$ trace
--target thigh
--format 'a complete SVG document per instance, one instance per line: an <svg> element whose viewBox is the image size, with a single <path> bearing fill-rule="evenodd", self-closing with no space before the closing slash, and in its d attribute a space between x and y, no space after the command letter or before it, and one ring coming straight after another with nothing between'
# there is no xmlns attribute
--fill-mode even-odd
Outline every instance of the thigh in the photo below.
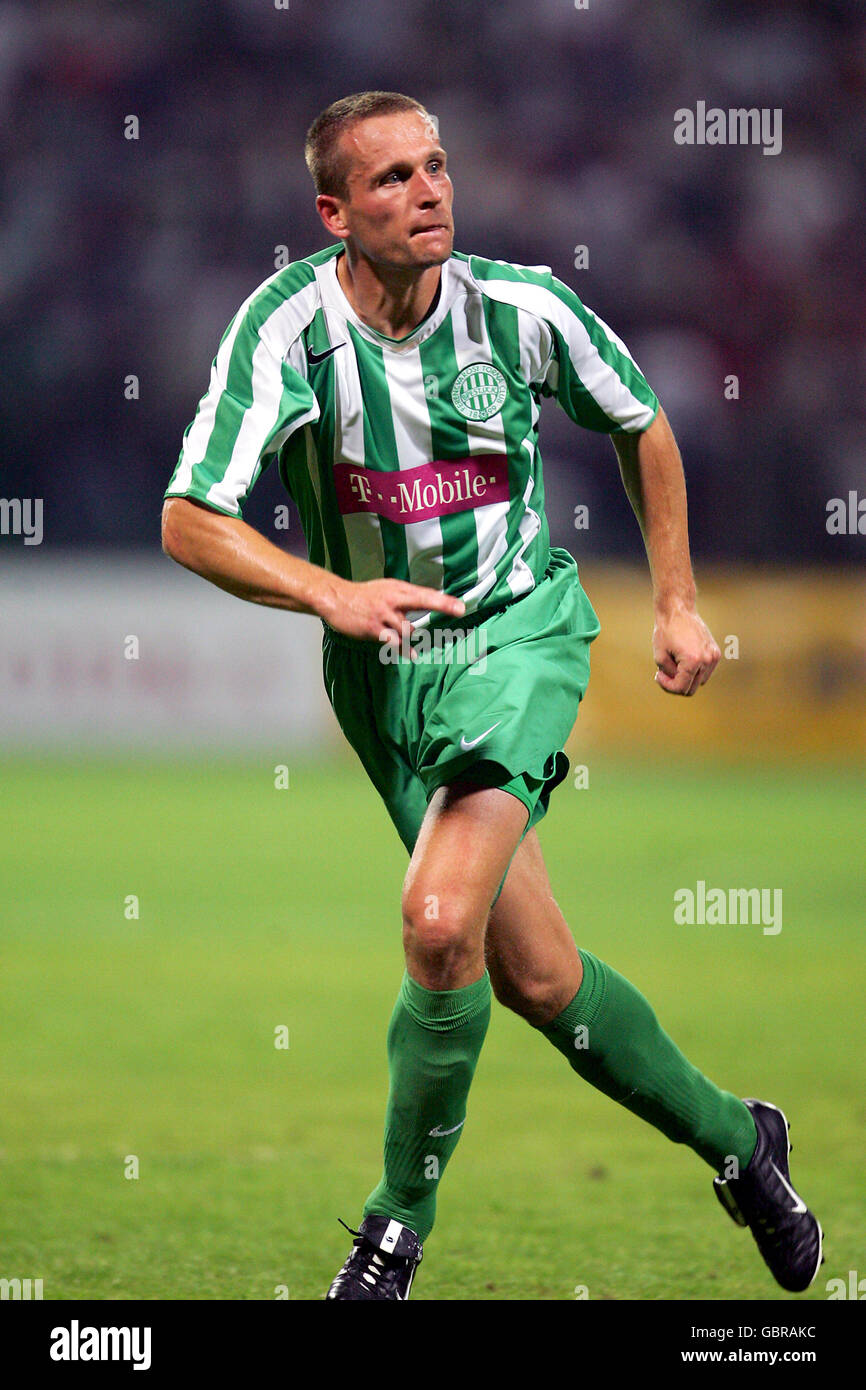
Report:
<svg viewBox="0 0 866 1390"><path fill-rule="evenodd" d="M477 923L482 936L494 897L525 830L529 813L525 804L515 796L497 787L484 787L459 782L438 789L431 798L415 846L407 873L404 894L435 894L451 911Z"/></svg>
<svg viewBox="0 0 866 1390"><path fill-rule="evenodd" d="M407 968L412 978L429 989L458 989L475 982L484 974L484 939L491 903L525 827L528 812L521 800L498 788L482 788L457 784L441 788L433 795L409 865L403 891L403 936Z"/></svg>
<svg viewBox="0 0 866 1390"><path fill-rule="evenodd" d="M499 788L457 784L434 791L411 858L403 887L403 942L410 974L427 988L457 988L474 982L484 970L484 937L491 905L525 827L528 814L523 802Z"/></svg>

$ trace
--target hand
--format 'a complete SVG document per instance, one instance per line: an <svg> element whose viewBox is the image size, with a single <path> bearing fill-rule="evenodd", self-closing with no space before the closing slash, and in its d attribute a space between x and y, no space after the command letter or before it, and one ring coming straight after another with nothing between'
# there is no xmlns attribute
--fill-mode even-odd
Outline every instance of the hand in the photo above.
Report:
<svg viewBox="0 0 866 1390"><path fill-rule="evenodd" d="M442 592L394 579L353 582L339 579L329 592L327 601L322 604L321 615L334 629L354 638L383 641L407 641L414 627L406 616L407 612L432 610L460 618L465 612L465 604L460 599Z"/></svg>
<svg viewBox="0 0 866 1390"><path fill-rule="evenodd" d="M679 608L670 613L657 614L653 637L653 653L658 669L654 679L668 694L691 696L708 681L720 659L721 652L706 625L694 609Z"/></svg>

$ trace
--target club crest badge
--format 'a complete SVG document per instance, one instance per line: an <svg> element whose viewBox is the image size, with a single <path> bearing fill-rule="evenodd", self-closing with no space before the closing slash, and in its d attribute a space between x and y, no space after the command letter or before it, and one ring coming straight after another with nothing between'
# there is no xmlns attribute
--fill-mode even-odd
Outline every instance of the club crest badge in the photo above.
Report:
<svg viewBox="0 0 866 1390"><path fill-rule="evenodd" d="M459 373L452 388L451 399L455 407L464 418L476 421L489 419L501 410L507 395L507 384L503 373L490 363L477 362L469 365Z"/></svg>

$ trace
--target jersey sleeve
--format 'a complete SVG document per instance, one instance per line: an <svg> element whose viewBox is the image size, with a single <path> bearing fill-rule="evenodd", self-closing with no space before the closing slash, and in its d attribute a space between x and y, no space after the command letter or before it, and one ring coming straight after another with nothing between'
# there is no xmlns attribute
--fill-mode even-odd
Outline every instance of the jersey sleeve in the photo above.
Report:
<svg viewBox="0 0 866 1390"><path fill-rule="evenodd" d="M562 282L551 274L543 297L542 316L549 334L549 344L538 376L533 383L542 395L554 396L574 422L585 428L608 433L643 431L653 422L660 403L622 340Z"/></svg>
<svg viewBox="0 0 866 1390"><path fill-rule="evenodd" d="M261 472L295 430L319 417L319 405L304 375L286 359L291 356L301 363L303 354L293 353L281 358L269 337L267 321L258 325L253 311L239 312L226 331L211 370L209 386L183 438L182 449L165 497L188 497L222 513L241 518L246 499Z"/></svg>

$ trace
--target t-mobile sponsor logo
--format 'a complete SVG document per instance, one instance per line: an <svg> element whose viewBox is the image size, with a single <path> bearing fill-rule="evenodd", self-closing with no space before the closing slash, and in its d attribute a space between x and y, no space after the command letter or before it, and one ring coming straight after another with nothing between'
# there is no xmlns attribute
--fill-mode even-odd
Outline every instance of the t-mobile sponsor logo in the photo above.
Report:
<svg viewBox="0 0 866 1390"><path fill-rule="evenodd" d="M403 470L383 471L350 464L336 464L333 471L338 505L342 515L360 512L372 512L399 524L407 524L509 500L507 456L490 454L447 461L438 461Z"/></svg>

